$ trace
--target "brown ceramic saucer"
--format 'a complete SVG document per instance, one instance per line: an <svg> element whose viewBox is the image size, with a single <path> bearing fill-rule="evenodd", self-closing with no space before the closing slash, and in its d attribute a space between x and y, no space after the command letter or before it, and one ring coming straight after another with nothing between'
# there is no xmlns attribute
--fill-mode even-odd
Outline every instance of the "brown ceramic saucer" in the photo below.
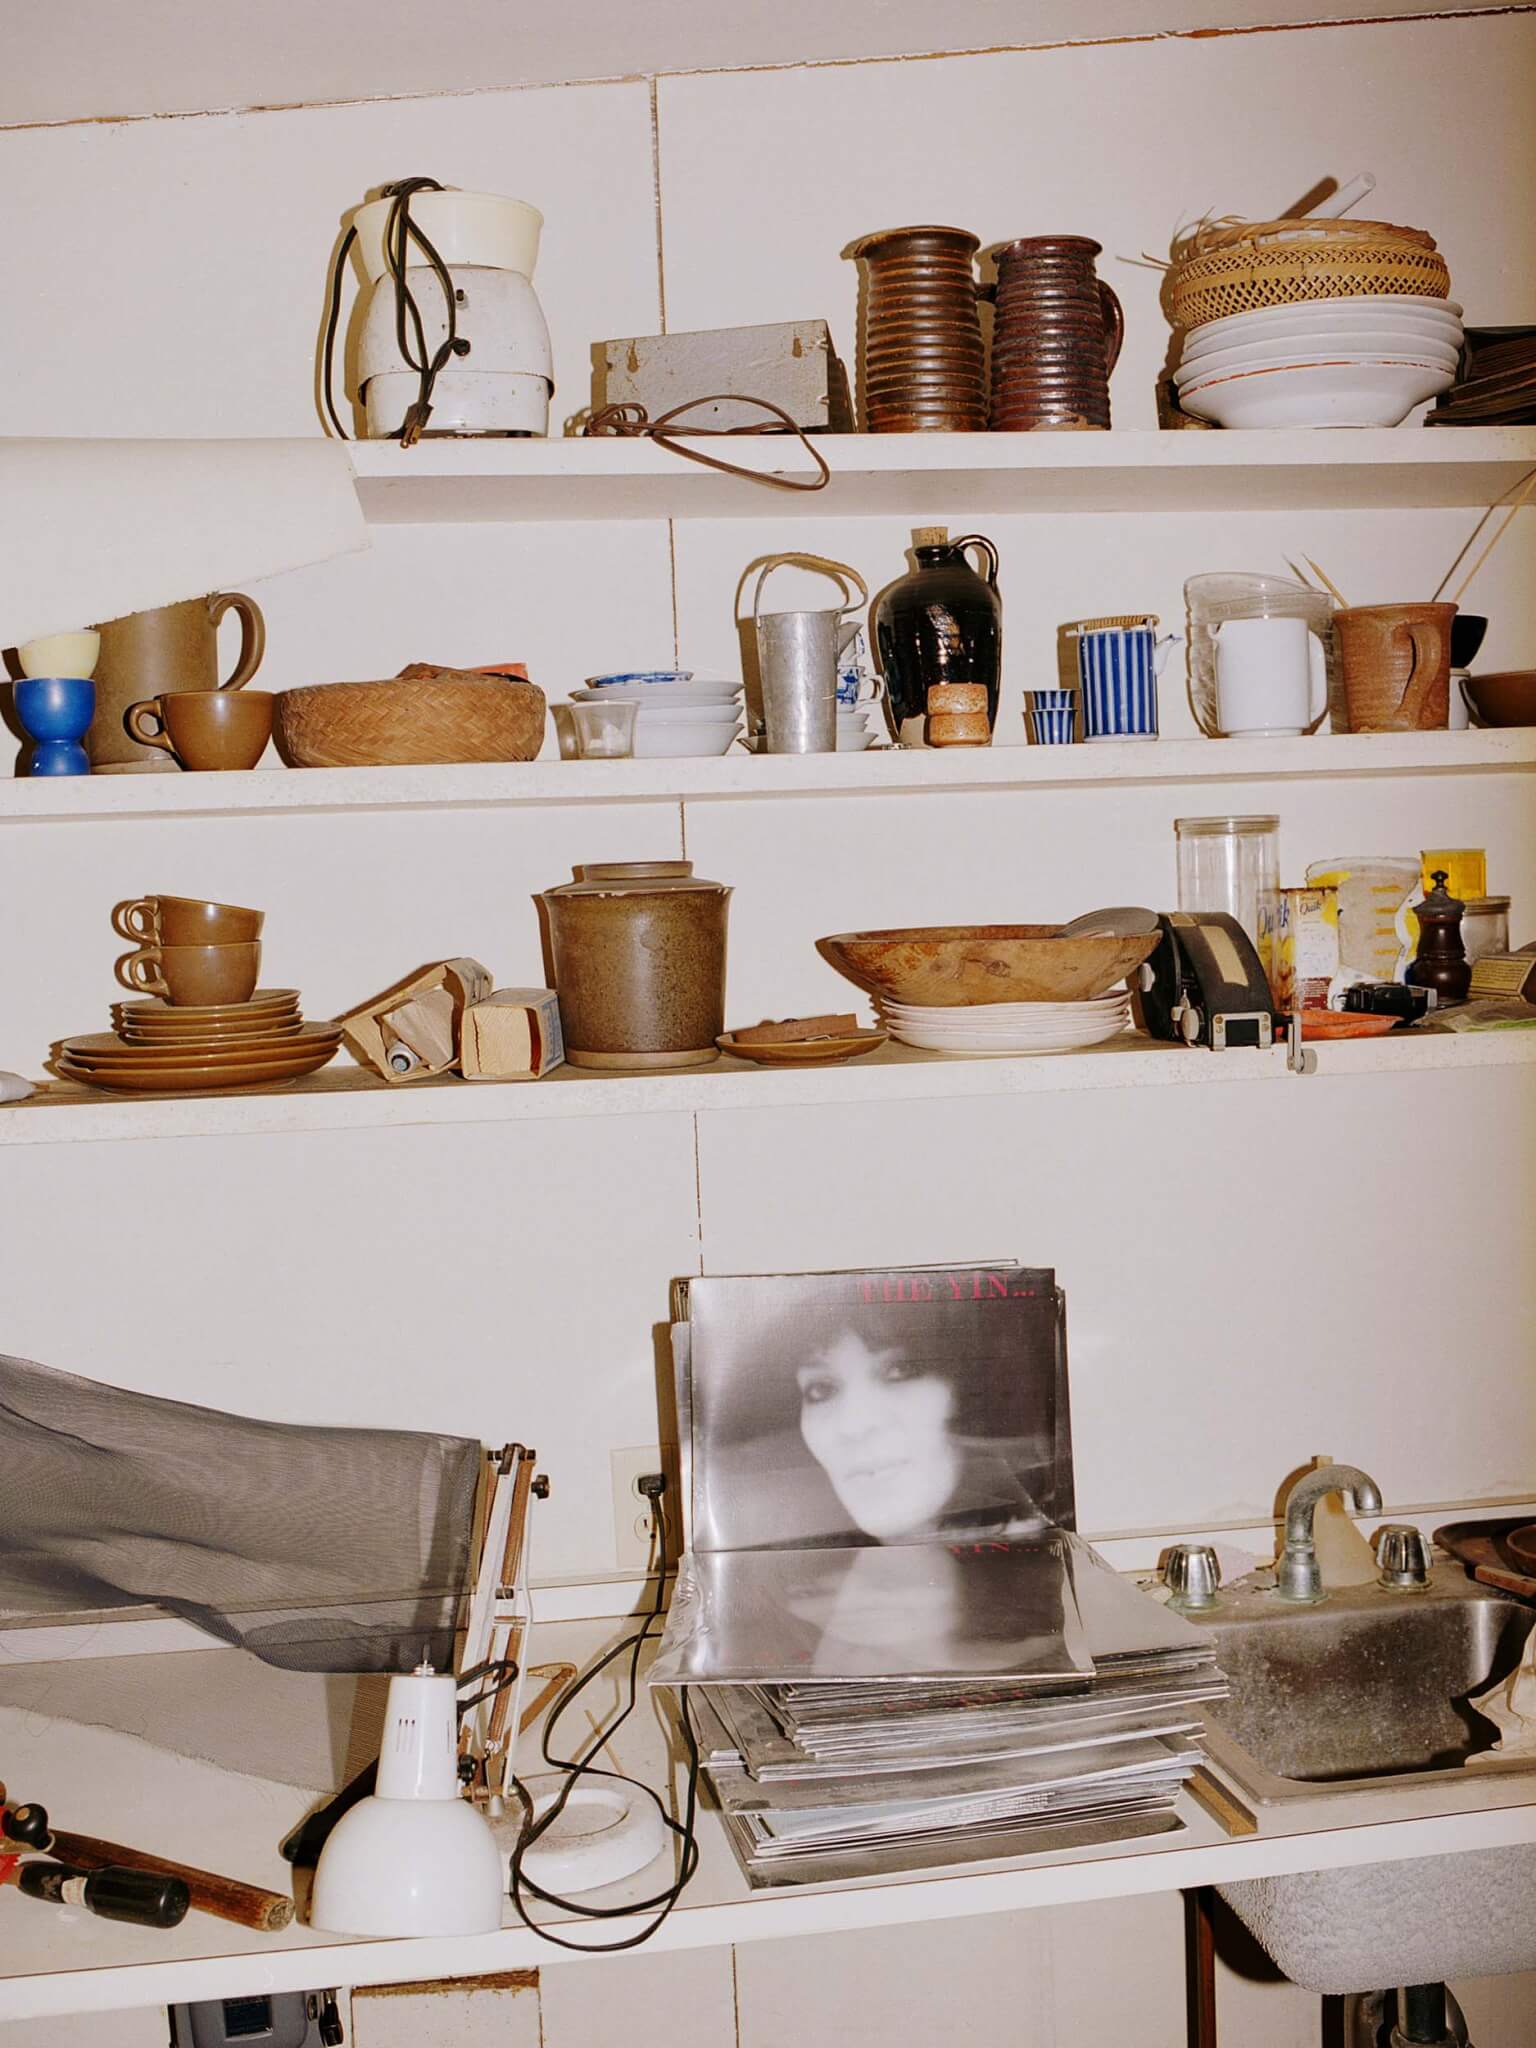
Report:
<svg viewBox="0 0 1536 2048"><path fill-rule="evenodd" d="M341 1041L340 1027L311 1023L294 1036L270 1044L233 1046L201 1050L184 1046L150 1047L129 1044L111 1033L88 1034L60 1041L59 1054L78 1066L125 1068L152 1072L164 1067L206 1066L215 1070L257 1061L300 1058L324 1045L334 1049Z"/></svg>
<svg viewBox="0 0 1536 2048"><path fill-rule="evenodd" d="M60 1077L88 1087L133 1094L163 1092L217 1092L283 1080L294 1080L323 1066L335 1056L340 1041L327 1039L293 1053L253 1055L240 1064L226 1065L160 1063L149 1068L76 1063L63 1048L54 1060L54 1070Z"/></svg>
<svg viewBox="0 0 1536 2048"><path fill-rule="evenodd" d="M810 1040L741 1044L728 1031L715 1040L721 1051L733 1057L767 1066L796 1066L838 1064L870 1053L886 1042L888 1035L884 1030L862 1029L846 1035Z"/></svg>
<svg viewBox="0 0 1536 2048"><path fill-rule="evenodd" d="M114 1011L127 1015L180 1020L200 1019L205 1020L249 1017L259 1012L273 1010L290 1010L298 1007L299 991L292 989L258 989L246 1002L203 1006L175 1005L156 999L114 1004Z"/></svg>

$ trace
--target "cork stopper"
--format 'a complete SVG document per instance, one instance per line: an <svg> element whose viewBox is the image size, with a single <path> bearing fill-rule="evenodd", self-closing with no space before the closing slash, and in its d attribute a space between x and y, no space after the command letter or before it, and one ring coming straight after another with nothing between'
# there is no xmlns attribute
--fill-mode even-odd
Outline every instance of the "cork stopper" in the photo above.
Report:
<svg viewBox="0 0 1536 2048"><path fill-rule="evenodd" d="M948 528L943 526L913 528L912 540L914 547L946 546L949 538Z"/></svg>

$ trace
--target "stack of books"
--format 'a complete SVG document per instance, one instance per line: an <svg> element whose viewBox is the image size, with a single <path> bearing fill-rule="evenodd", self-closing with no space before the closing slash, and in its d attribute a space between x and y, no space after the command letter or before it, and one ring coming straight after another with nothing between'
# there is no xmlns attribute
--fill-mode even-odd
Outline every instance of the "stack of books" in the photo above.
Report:
<svg viewBox="0 0 1536 2048"><path fill-rule="evenodd" d="M1048 1270L1000 1266L692 1280L673 1330L688 1541L652 1683L687 1688L704 1768L750 1883L826 1882L1077 1846L1176 1828L1176 1793L1199 1761L1200 1704L1225 1693L1208 1638L1117 1575L1075 1534L1062 1295Z"/></svg>

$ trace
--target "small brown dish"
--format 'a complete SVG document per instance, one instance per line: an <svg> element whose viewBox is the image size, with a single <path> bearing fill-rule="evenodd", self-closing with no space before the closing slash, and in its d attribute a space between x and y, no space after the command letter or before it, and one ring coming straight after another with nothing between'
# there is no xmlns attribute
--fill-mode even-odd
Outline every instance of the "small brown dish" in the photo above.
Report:
<svg viewBox="0 0 1536 2048"><path fill-rule="evenodd" d="M1486 727L1503 728L1536 725L1536 670L1468 674L1465 680L1466 693L1481 724Z"/></svg>
<svg viewBox="0 0 1536 2048"><path fill-rule="evenodd" d="M799 1041L741 1043L729 1032L720 1035L715 1042L724 1054L756 1064L783 1067L839 1064L866 1055L887 1042L888 1033L877 1029L863 1029L841 1036Z"/></svg>

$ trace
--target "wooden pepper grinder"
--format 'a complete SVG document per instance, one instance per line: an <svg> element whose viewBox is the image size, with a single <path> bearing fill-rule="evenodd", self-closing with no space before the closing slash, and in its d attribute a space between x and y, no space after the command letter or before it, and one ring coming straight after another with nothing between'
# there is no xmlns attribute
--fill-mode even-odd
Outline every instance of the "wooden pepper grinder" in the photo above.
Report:
<svg viewBox="0 0 1536 2048"><path fill-rule="evenodd" d="M1415 958L1405 972L1406 981L1435 991L1440 1004L1464 1002L1470 986L1472 967L1467 961L1461 931L1464 903L1447 893L1448 870L1435 870L1432 875L1434 886L1414 908L1421 928Z"/></svg>

